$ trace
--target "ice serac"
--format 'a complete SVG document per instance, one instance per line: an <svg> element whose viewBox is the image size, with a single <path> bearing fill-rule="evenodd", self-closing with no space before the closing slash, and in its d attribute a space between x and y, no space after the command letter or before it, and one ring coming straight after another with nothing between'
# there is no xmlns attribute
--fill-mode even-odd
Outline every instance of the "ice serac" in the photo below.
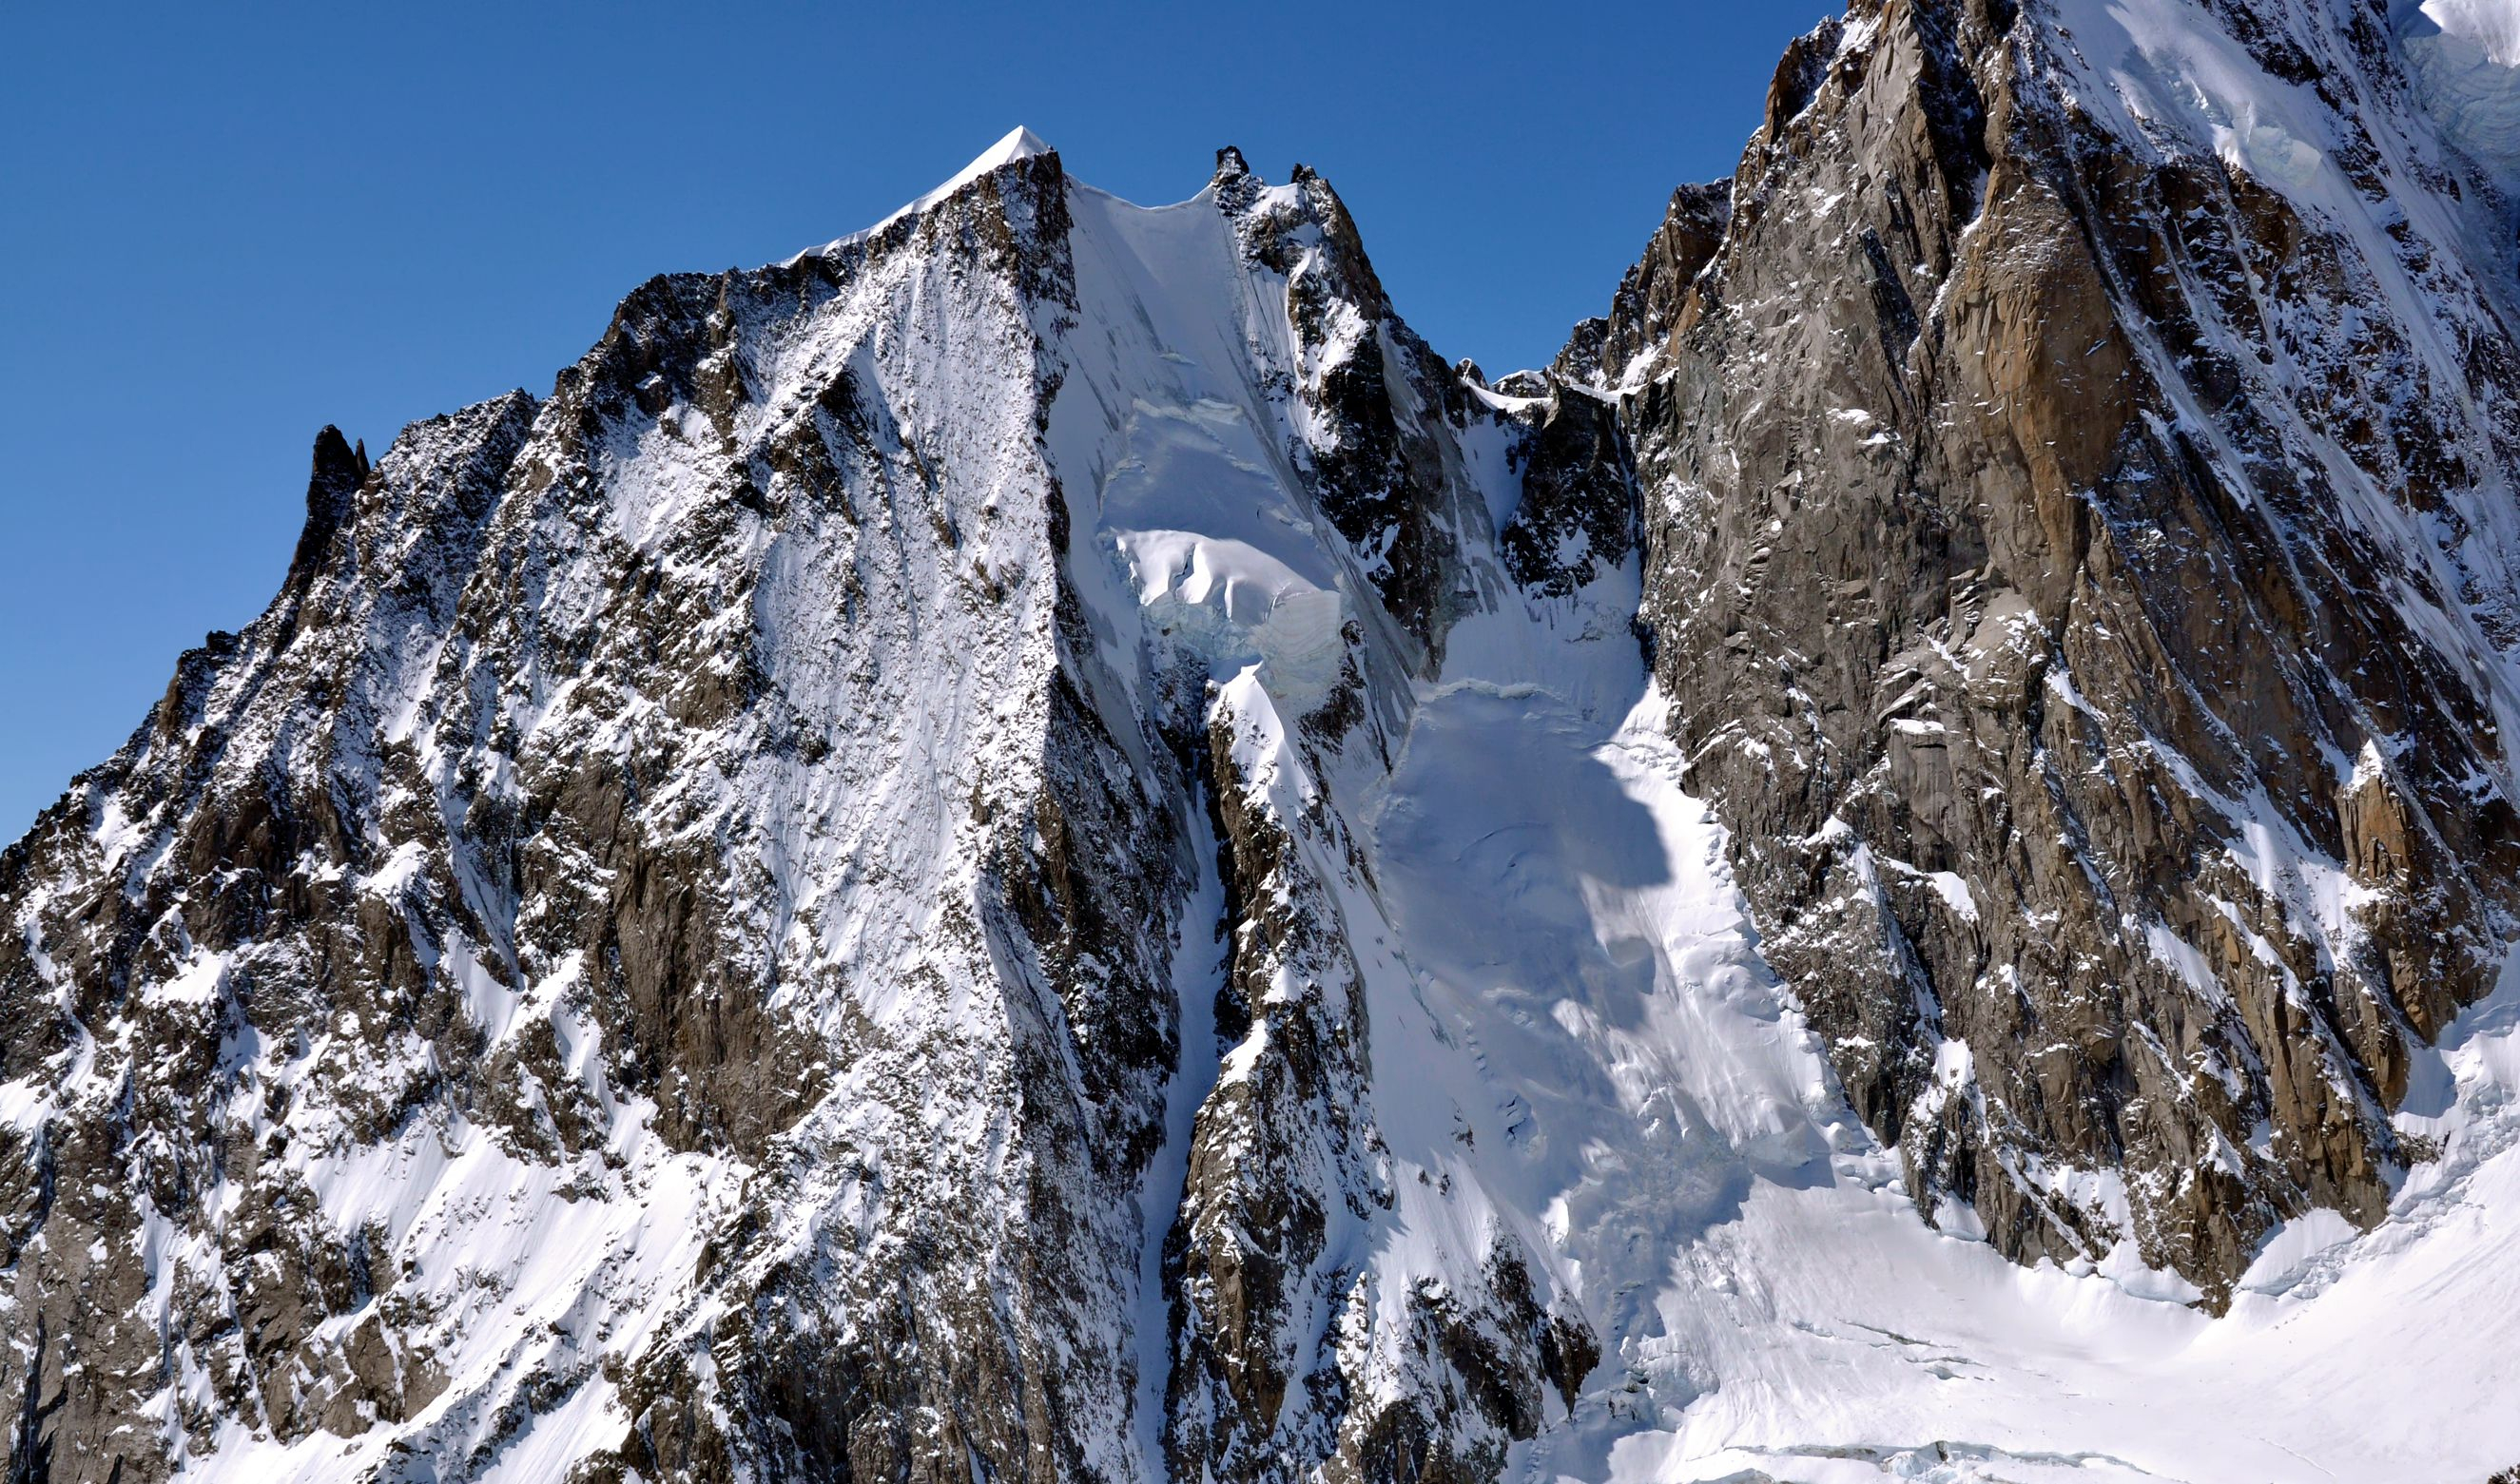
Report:
<svg viewBox="0 0 2520 1484"><path fill-rule="evenodd" d="M2396 32L2414 94L2448 140L2496 172L2506 192L2520 184L2520 5L2510 0L2400 0L2393 8Z"/></svg>
<svg viewBox="0 0 2520 1484"><path fill-rule="evenodd" d="M2099 1262L2124 1238L2220 1307L2277 1225L2318 1208L2376 1225L2405 1170L2436 1152L2398 1125L2414 1055L2497 981L2520 906L2508 735L2520 620L2520 364L2513 356L2509 208L2427 113L2400 42L2371 5L1883 0L1816 30L1788 55L1730 194L1729 225L1682 294L1623 294L1602 342L1644 347L1602 369L1636 438L1648 543L1643 615L1694 787L1718 806L1771 963L1796 988L1856 1108L1902 1154L1920 1208L2024 1261Z"/></svg>

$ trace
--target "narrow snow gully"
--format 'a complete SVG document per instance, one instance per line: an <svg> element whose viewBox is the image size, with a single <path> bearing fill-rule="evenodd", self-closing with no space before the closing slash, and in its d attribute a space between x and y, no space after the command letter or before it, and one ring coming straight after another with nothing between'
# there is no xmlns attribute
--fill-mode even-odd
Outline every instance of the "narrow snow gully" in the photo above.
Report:
<svg viewBox="0 0 2520 1484"><path fill-rule="evenodd" d="M1217 841L1202 798L1192 814L1191 846L1199 865L1196 885L1184 911L1173 954L1173 990L1179 1005L1179 1058L1164 1091L1163 1143L1148 1166L1141 1197L1143 1232L1134 1325L1137 1372L1133 1411L1140 1466L1148 1484L1169 1479L1163 1442L1165 1405L1172 1370L1170 1300L1164 1275L1164 1250L1182 1205L1195 1116L1215 1087L1220 1065L1215 1008L1225 983L1225 893L1217 865Z"/></svg>

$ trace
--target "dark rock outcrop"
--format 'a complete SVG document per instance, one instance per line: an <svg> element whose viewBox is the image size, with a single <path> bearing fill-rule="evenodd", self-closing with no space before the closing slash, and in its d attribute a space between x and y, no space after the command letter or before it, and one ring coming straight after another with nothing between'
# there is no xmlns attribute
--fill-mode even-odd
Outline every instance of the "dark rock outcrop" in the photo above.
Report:
<svg viewBox="0 0 2520 1484"><path fill-rule="evenodd" d="M2269 68L2314 77L2343 140L2344 214L2304 204L2170 117L2139 133L2087 111L2111 95L2078 46L2040 6L1879 0L1808 36L1786 60L1736 180L1721 247L1673 293L1705 211L1683 202L1616 306L1603 342L1647 347L1642 359L1601 358L1637 445L1649 557L1644 619L1696 787L1720 805L1771 961L1798 989L1859 1111L1907 1156L1912 1192L1932 1220L1973 1220L2017 1259L2092 1260L2125 1236L2220 1303L2273 1223L2318 1205L2376 1222L2405 1148L2386 1116L2404 1093L2407 1051L2490 986L2513 932L2520 860L2490 659L2515 639L2509 568L2467 533L2498 527L2520 436L2520 390L2501 300L2440 215L2419 226L2397 203L2426 192L2379 131L2406 104L2385 40L2314 8L2249 34Z"/></svg>

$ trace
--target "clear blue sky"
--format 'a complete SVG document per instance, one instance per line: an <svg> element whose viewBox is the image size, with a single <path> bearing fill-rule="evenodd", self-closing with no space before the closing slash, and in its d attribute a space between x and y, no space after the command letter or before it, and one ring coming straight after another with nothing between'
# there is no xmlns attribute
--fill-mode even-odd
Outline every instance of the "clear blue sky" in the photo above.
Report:
<svg viewBox="0 0 2520 1484"><path fill-rule="evenodd" d="M1446 356L1471 355L1492 373L1546 360L1575 319L1600 310L1677 183L1731 173L1784 41L1833 8L1828 0L1632 3L1153 5L441 4L426 5L15 6L0 53L0 842L15 837L77 771L110 755L162 691L181 649L249 621L276 589L296 535L312 434L329 421L381 451L402 425L521 385L539 393L600 335L618 296L652 273L758 264L867 224L941 180L1018 122L1048 138L1075 176L1143 202L1193 194L1228 142L1273 180L1300 159L1338 186L1400 310Z"/></svg>

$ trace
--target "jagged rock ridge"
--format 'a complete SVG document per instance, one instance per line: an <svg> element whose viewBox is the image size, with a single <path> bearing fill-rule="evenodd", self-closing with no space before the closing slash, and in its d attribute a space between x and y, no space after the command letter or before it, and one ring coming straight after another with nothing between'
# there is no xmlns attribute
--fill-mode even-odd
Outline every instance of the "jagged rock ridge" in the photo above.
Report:
<svg viewBox="0 0 2520 1484"><path fill-rule="evenodd" d="M1630 557L1624 488L1569 465L1614 448L1607 411L1580 393L1516 403L1462 386L1392 315L1336 196L1315 175L1265 187L1230 152L1200 198L1151 212L1079 187L1022 134L909 213L773 269L649 283L546 401L520 393L411 428L373 469L330 430L318 441L306 532L283 594L253 627L189 655L156 715L7 856L9 1080L44 1099L9 1144L22 1464L46 1477L162 1477L189 1459L278 1470L337 1434L378 1478L569 1465L589 1477L888 1477L970 1468L1039 1477L1494 1471L1507 1443L1564 1414L1598 1346L1518 1233L1361 1271L1353 1234L1418 1208L1370 1107L1364 992L1338 912L1365 867L1314 776L1346 754L1386 757L1456 619L1532 586L1564 600ZM1396 1313L1323 1346L1330 1316L1380 1302ZM1497 535L1528 465L1545 493Z"/></svg>
<svg viewBox="0 0 2520 1484"><path fill-rule="evenodd" d="M2397 1434L2287 1409L2323 1374L2480 1473L2520 1444L2481 1402L2506 1351L2466 1339L2448 1372L2403 1359L2514 1294L2455 1214L2520 1202L2505 647L2514 630L2509 202L2408 59L2413 22L2348 5L1866 0L1790 50L1736 178L1681 191L1639 265L1550 369L1484 382L1401 324L1336 194L1307 169L1273 187L1229 149L1198 197L1150 210L1094 192L1025 130L880 225L765 270L650 282L546 400L518 393L409 428L380 460L326 430L290 576L261 619L194 652L132 741L0 857L0 1194L15 1478L1316 1479L2296 1476L2404 1462Z"/></svg>

